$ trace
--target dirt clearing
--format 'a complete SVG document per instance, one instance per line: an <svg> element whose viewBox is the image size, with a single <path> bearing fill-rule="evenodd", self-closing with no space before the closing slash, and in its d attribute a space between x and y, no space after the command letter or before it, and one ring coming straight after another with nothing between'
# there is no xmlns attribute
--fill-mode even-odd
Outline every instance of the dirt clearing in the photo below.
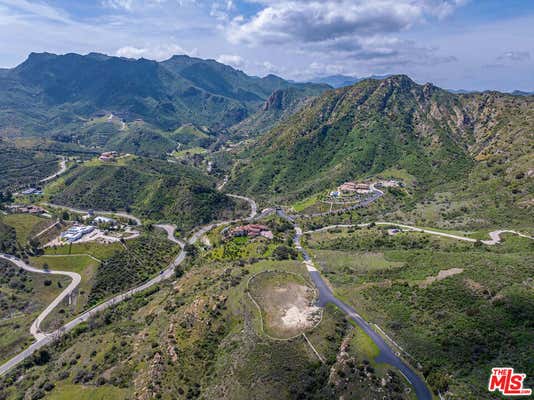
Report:
<svg viewBox="0 0 534 400"><path fill-rule="evenodd" d="M262 317L263 330L270 336L281 339L286 339L298 335L311 329L320 321L322 310L314 305L315 299L315 292L301 276L280 272L266 272L253 277L249 284L250 295L260 309Z"/></svg>

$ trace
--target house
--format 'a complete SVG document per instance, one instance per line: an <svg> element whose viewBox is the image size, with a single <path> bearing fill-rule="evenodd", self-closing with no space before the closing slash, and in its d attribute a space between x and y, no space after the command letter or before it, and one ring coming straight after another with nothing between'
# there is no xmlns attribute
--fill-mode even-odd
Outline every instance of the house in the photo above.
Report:
<svg viewBox="0 0 534 400"><path fill-rule="evenodd" d="M11 205L13 206L8 206L8 208L11 212L18 213L23 213L34 214L34 215L38 214L42 214L46 213L46 210L41 207L33 205Z"/></svg>
<svg viewBox="0 0 534 400"><path fill-rule="evenodd" d="M41 195L43 194L42 190L35 188L29 188L21 192L21 194L26 195Z"/></svg>
<svg viewBox="0 0 534 400"><path fill-rule="evenodd" d="M111 151L109 152L104 152L100 155L99 160L104 161L112 161L117 157L118 153L115 151Z"/></svg>
<svg viewBox="0 0 534 400"><path fill-rule="evenodd" d="M93 224L101 225L99 224L115 224L116 222L116 220L111 218L100 216L94 217Z"/></svg>
<svg viewBox="0 0 534 400"><path fill-rule="evenodd" d="M225 232L226 237L241 237L246 236L252 238L260 236L264 237L268 239L272 239L274 237L272 233L267 226L263 225L253 224L248 224L250 225L239 226L229 230Z"/></svg>
<svg viewBox="0 0 534 400"><path fill-rule="evenodd" d="M371 190L370 185L365 183L346 182L344 183L338 187L338 193L347 194L354 193L358 193L362 194L369 193Z"/></svg>
<svg viewBox="0 0 534 400"><path fill-rule="evenodd" d="M331 197L338 197L340 196L340 192L338 191L331 191L330 194Z"/></svg>
<svg viewBox="0 0 534 400"><path fill-rule="evenodd" d="M41 207L33 205L32 205L25 207L21 208L21 212L25 213L34 214L41 214L46 213L46 210Z"/></svg>
<svg viewBox="0 0 534 400"><path fill-rule="evenodd" d="M61 234L61 239L66 241L70 243L74 242L82 237L87 234L91 232L95 229L93 226L79 225L70 228L66 231Z"/></svg>

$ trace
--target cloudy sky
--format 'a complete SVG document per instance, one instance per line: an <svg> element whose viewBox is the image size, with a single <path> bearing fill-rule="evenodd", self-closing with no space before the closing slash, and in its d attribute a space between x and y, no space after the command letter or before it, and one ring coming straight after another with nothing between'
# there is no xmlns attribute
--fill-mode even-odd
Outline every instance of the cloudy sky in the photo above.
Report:
<svg viewBox="0 0 534 400"><path fill-rule="evenodd" d="M286 78L304 80L319 76L338 74L358 76L392 73L406 73L419 82L429 81L446 88L463 89L534 90L534 1L528 0L164 0L0 0L0 67L12 67L23 61L30 52L77 53L99 52L127 57L163 60L174 54L186 54L203 58L213 58L255 75L274 73Z"/></svg>

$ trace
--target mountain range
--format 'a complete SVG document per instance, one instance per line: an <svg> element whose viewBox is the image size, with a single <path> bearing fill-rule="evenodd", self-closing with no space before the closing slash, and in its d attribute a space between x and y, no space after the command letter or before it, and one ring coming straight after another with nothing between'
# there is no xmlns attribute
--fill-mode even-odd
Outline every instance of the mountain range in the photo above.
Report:
<svg viewBox="0 0 534 400"><path fill-rule="evenodd" d="M312 92L322 92L330 87L326 85L290 82L271 74L262 78L251 76L213 60L204 60L181 55L159 62L143 59L136 60L91 53L84 56L76 54L57 55L48 53L31 53L25 62L14 68L0 71L0 135L14 135L71 134L87 123L88 119L111 113L128 122L140 119L155 128L168 132L190 123L215 129L226 129L260 110L273 91L291 89L299 96L305 96Z"/></svg>

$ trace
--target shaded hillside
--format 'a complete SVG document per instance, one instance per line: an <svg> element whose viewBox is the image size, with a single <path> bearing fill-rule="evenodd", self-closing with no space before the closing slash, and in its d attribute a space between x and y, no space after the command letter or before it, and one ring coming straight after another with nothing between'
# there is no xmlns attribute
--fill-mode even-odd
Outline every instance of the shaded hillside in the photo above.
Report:
<svg viewBox="0 0 534 400"><path fill-rule="evenodd" d="M234 202L224 195L216 191L214 180L204 175L198 170L180 165L154 160L134 158L115 164L105 164L94 162L77 167L52 187L51 199L54 203L86 209L109 210L126 210L145 219L153 221L169 221L177 224L180 229L187 230L197 225L230 215L234 210Z"/></svg>
<svg viewBox="0 0 534 400"><path fill-rule="evenodd" d="M52 154L35 151L20 149L13 146L0 140L0 192L7 190L14 191L30 185L38 185L40 180L54 173L58 168L58 162L56 157Z"/></svg>
<svg viewBox="0 0 534 400"><path fill-rule="evenodd" d="M471 186L482 182L484 171L487 185L496 176L500 182L523 176L524 180L516 187L512 202L528 201L528 193L534 168L532 164L532 152L534 117L534 99L527 97L512 96L493 92L479 94L455 95L429 84L419 85L402 75L380 80L365 80L353 86L328 92L313 101L290 119L277 126L242 154L242 159L236 167L229 187L270 197L285 199L304 197L352 178L370 176L391 168L403 170L416 177L419 188L425 190L446 184L464 182L472 178ZM501 166L498 172L491 168L496 165ZM513 170L514 177L509 176Z"/></svg>
<svg viewBox="0 0 534 400"><path fill-rule="evenodd" d="M298 111L303 107L313 98L319 95L325 91L324 87L314 87L310 88L291 88L276 90L265 102L262 108L252 115L230 129L233 134L239 137L244 137L257 136L268 131L281 121L289 117Z"/></svg>
<svg viewBox="0 0 534 400"><path fill-rule="evenodd" d="M113 57L93 53L83 56L76 54L57 55L46 53L32 53L24 63L0 75L0 132L19 135L42 135L50 132L76 134L77 128L92 116L113 113L130 122L139 118L160 129L175 129L184 124L191 123L220 129L234 125L256 111L273 91L290 87L301 88L327 88L323 85L292 83L271 75L263 78L252 77L216 61L177 56L161 63L143 59L137 60Z"/></svg>

